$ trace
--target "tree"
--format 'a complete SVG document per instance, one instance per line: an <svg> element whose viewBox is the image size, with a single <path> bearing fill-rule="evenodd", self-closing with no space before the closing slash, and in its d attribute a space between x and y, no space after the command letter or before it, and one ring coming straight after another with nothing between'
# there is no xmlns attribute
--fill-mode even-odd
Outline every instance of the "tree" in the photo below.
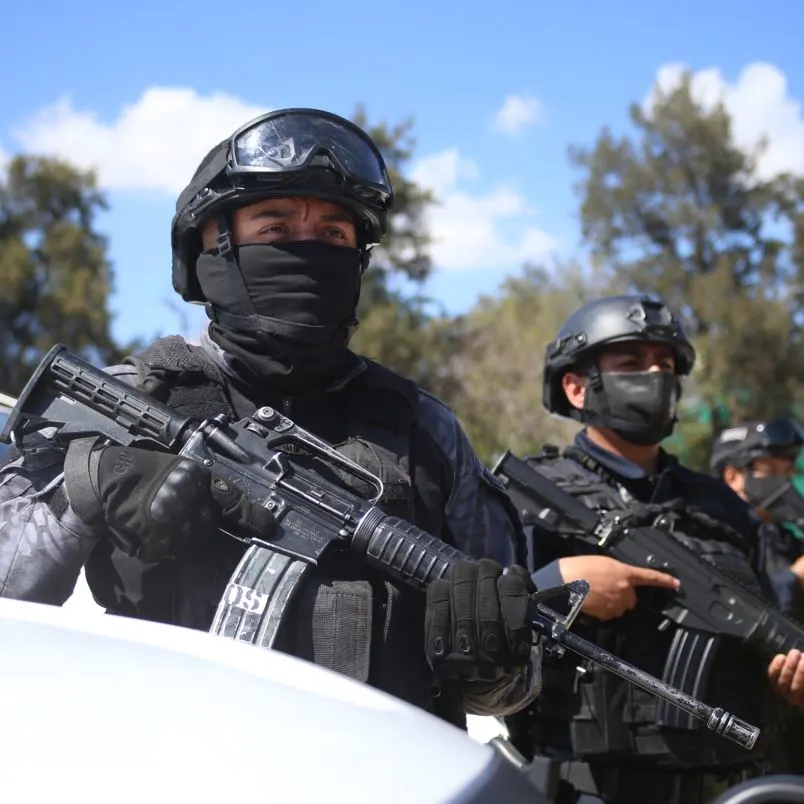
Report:
<svg viewBox="0 0 804 804"><path fill-rule="evenodd" d="M454 373L459 386L455 407L473 443L484 460L491 463L506 447L521 456L540 450L545 443L566 444L580 427L573 421L552 416L543 408L542 379L545 348L571 313L588 301L605 294L607 287L599 272L583 269L579 264L558 264L548 269L532 265L526 266L520 276L506 279L497 297L484 297L462 323L462 348L454 361Z"/></svg>
<svg viewBox="0 0 804 804"><path fill-rule="evenodd" d="M413 120L408 119L391 126L384 122L374 126L368 125L365 110L360 106L352 117L356 123L367 130L382 151L395 189L395 210L389 221L389 230L381 247L375 251L370 267L364 277L359 309L360 325L352 344L356 350L415 380L426 389L448 402L455 397L456 384L452 375L450 356L459 344L459 336L451 320L417 289L429 275L432 267L427 249L430 243L430 236L426 226L426 208L435 201L431 193L406 177L405 173L413 154L415 143L412 133ZM412 281L414 290L407 296L393 283L397 277Z"/></svg>
<svg viewBox="0 0 804 804"><path fill-rule="evenodd" d="M93 173L78 170L59 160L19 156L9 163L6 175L0 182L0 368L0 387L8 393L18 393L45 351L59 341L96 362L108 364L121 357L110 334L110 315L107 304L112 282L111 269L106 257L106 241L93 227L96 212L106 207L105 199L97 189Z"/></svg>
<svg viewBox="0 0 804 804"><path fill-rule="evenodd" d="M461 347L461 329L458 321L437 310L431 310L432 305L427 299L420 297L405 298L394 294L388 300L376 303L360 325L355 340L357 349L405 376L415 379L418 384L448 404L454 404L460 390L453 370L453 357Z"/></svg>
<svg viewBox="0 0 804 804"><path fill-rule="evenodd" d="M389 229L381 247L376 250L372 262L372 270L368 283L385 285L390 274L397 273L417 282L425 280L431 271L431 261L426 249L431 241L425 225L426 208L435 201L432 194L406 177L405 173L413 154L415 142L412 132L414 122L411 117L392 126L385 122L374 125L368 125L366 111L359 105L353 116L353 121L366 130L379 148L387 165L395 193L394 213L389 219ZM369 289L368 300L373 297Z"/></svg>
<svg viewBox="0 0 804 804"><path fill-rule="evenodd" d="M742 151L734 142L730 116L722 103L706 107L695 100L689 73L675 89L657 94L649 110L634 104L629 111L635 134L618 138L604 128L592 149L571 148L570 159L583 172L579 188L583 237L596 259L631 290L661 295L682 316L700 357L693 378L687 385L687 410L694 412L698 463L709 448L703 445L725 421L715 413L724 407L732 420L775 415L801 402L804 352L801 348L804 296L804 183L790 175L765 176L758 168L767 143L761 143L751 152Z"/></svg>

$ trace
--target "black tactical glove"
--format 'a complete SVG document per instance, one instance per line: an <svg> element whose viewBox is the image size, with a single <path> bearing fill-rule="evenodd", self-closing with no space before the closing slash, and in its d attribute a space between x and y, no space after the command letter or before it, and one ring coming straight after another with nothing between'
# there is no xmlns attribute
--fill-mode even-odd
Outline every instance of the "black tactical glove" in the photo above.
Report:
<svg viewBox="0 0 804 804"><path fill-rule="evenodd" d="M211 537L217 526L224 526L234 532L271 538L277 525L267 508L250 503L241 493L193 462L168 453L139 448L111 446L93 448L76 441L70 448L65 465L65 487L72 509L80 519L93 526L106 525L111 530L110 539L117 548L127 554L148 562L178 555L191 546L198 546Z"/></svg>
<svg viewBox="0 0 804 804"><path fill-rule="evenodd" d="M441 678L459 678L465 680L495 680L513 669L529 664L533 637L528 612L529 595L534 589L527 571L519 566L511 567L505 575L501 566L493 560L483 560L457 563L448 578L435 581L428 586L425 622L425 649L428 662Z"/></svg>

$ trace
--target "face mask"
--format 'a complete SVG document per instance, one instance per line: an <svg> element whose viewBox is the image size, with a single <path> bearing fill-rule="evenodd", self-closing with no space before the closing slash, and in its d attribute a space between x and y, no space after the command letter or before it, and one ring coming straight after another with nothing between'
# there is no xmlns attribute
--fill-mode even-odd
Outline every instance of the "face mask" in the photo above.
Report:
<svg viewBox="0 0 804 804"><path fill-rule="evenodd" d="M801 525L804 521L804 500L793 485L789 477L782 475L776 475L757 477L751 474L746 474L744 490L747 497L752 506L768 512L775 523L790 523Z"/></svg>
<svg viewBox="0 0 804 804"><path fill-rule="evenodd" d="M247 297L238 292L239 283L233 273L235 266L225 259L213 254L202 254L197 261L197 273L202 290L216 310L218 320L225 326L243 331L264 332L303 343L325 343L341 336L353 325L361 277L360 254L358 250L314 241L301 241L278 246L263 244L241 246L238 250L237 263Z"/></svg>
<svg viewBox="0 0 804 804"><path fill-rule="evenodd" d="M597 380L587 387L582 418L585 423L597 427L610 429L629 443L645 446L658 444L672 433L676 420L676 406L679 394L678 378L675 374L664 371L646 372L621 372L601 373Z"/></svg>
<svg viewBox="0 0 804 804"><path fill-rule="evenodd" d="M343 362L352 332L357 323L355 315L361 280L361 256L359 250L315 241L302 241L278 245L258 244L238 247L236 262L205 252L197 260L197 273L200 285L212 308L210 335L225 351L262 376L293 376L299 380L296 385L304 385L306 377L320 377Z"/></svg>

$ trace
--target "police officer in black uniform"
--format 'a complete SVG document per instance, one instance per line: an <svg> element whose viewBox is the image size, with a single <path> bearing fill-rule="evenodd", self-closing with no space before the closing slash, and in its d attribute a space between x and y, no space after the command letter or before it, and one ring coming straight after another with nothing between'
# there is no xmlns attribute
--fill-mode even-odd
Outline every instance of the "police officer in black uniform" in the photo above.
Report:
<svg viewBox="0 0 804 804"><path fill-rule="evenodd" d="M205 305L211 321L198 346L177 337L163 338L110 372L181 412L202 419L224 412L242 419L266 404L278 409L383 479L386 492L379 505L480 559L458 565L450 578L432 583L426 598L335 555L312 570L286 612L275 647L372 685L454 720L466 712L485 715L516 711L539 694L541 655L527 619L528 574L515 564L524 562L521 525L505 492L476 455L451 410L409 380L349 350L362 278L374 249L387 231L394 193L381 153L367 134L347 120L321 110L291 109L272 112L249 122L210 151L179 198L172 227L173 286L185 301ZM32 435L0 470L0 595L60 605L70 596L82 565L95 600L110 613L208 630L229 577L243 554L243 543L216 535L216 525L266 535L274 525L271 515L189 462L152 450L96 446L64 452L55 442ZM356 484L306 455L296 456L331 481Z"/></svg>
<svg viewBox="0 0 804 804"><path fill-rule="evenodd" d="M765 524L762 529L763 541L767 548L765 560L768 573L772 575L779 609L804 621L804 499L793 483L795 464L804 445L804 432L793 417L781 416L769 420L753 421L722 430L713 447L710 458L710 470L751 506Z"/></svg>
<svg viewBox="0 0 804 804"><path fill-rule="evenodd" d="M748 506L718 480L686 468L659 446L674 428L681 377L690 373L696 355L678 320L662 303L643 296L625 295L599 299L574 312L547 348L544 372L544 404L548 411L583 422L584 428L564 452L549 447L529 461L536 469L593 508L624 508L681 500L731 528L704 530L678 516L675 529L686 542L760 593L766 580L753 564L757 523ZM775 658L771 667L739 645L722 638L702 696L764 727L759 745L750 754L702 729L677 723L669 728L662 709L651 697L593 666L574 667L566 660L545 659L543 694L524 716L512 719L512 730L519 747L537 754L559 787L558 802L604 802L620 804L699 804L741 779L784 766L776 722L791 703L800 705L804 691L804 657L797 651ZM568 526L550 530L539 519L528 524L533 577L540 588L581 576L592 584L578 627L596 643L661 678L675 631L648 604L650 596L676 587L677 579L657 571L633 567L592 551L588 543Z"/></svg>

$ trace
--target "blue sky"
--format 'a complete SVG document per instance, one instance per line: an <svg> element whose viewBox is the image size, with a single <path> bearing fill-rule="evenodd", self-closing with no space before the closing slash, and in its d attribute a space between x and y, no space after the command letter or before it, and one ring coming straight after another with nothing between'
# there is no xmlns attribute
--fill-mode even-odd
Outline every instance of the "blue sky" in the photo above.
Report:
<svg viewBox="0 0 804 804"><path fill-rule="evenodd" d="M804 98L804 58L800 46L804 7L789 0L650 3L623 0L613 3L569 2L564 5L524 0L469 4L465 2L332 3L229 5L203 0L125 4L88 0L29 2L6 0L3 15L3 88L0 106L0 147L7 155L22 152L56 153L83 164L97 163L112 207L98 222L107 237L116 274L115 335L125 338L177 331L185 325L169 307L180 302L170 286L169 226L177 190L208 147L262 109L308 105L347 115L362 101L372 120L415 117L417 175L432 184L445 203L432 222L444 240L435 251L438 266L426 290L453 312L468 308L480 292L491 292L528 257L577 253L579 234L567 145L591 143L604 123L623 131L629 102L644 100L663 66L682 63L702 73L701 92L726 89L744 138L767 131L776 147L772 164L804 168L804 124L798 100ZM515 134L494 127L495 116L509 98L532 121ZM185 326L197 331L204 314L196 308Z"/></svg>

